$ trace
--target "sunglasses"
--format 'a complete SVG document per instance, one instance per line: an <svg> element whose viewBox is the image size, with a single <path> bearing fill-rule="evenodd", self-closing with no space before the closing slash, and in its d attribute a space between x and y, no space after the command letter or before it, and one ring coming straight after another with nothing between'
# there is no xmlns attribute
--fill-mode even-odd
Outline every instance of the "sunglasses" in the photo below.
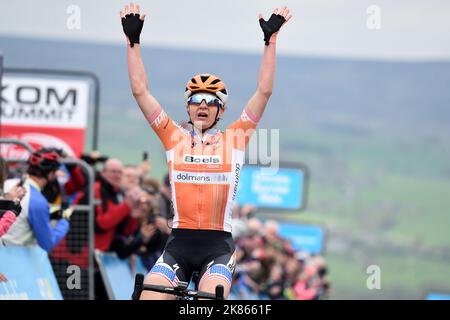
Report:
<svg viewBox="0 0 450 320"><path fill-rule="evenodd" d="M195 94L190 97L189 98L187 102L189 103L187 104L191 104L199 106L204 100L208 107L209 106L214 106L222 108L224 104L221 100L214 95L210 94L200 93L199 94Z"/></svg>

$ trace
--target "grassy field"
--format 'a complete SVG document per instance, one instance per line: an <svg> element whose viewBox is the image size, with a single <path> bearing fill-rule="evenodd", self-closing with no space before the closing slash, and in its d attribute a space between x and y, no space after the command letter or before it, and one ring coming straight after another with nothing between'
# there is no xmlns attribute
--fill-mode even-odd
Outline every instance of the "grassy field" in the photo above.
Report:
<svg viewBox="0 0 450 320"><path fill-rule="evenodd" d="M381 137L373 138L324 136L320 131L307 137L308 144L315 147L315 151L304 151L290 152L290 157L300 159L310 167L311 179L308 200L309 206L306 212L291 215L292 219L306 222L323 224L330 229L328 260L330 266L335 298L359 298L420 299L425 292L434 288L450 291L450 277L446 276L450 268L450 237L448 233L450 222L450 180L448 174L450 154L447 145L431 144L405 137L389 139ZM382 290L368 290L364 284L367 278L366 267L371 264L379 265L382 273ZM332 250L334 241L346 244L344 249Z"/></svg>
<svg viewBox="0 0 450 320"><path fill-rule="evenodd" d="M401 255L394 255L382 253L376 254L372 253L369 257L361 253L354 252L353 254L346 254L328 253L327 260L330 266L330 277L333 287L332 298L345 299L422 299L427 292L434 290L448 290L450 284L448 278L448 264L441 261L426 259L421 259L415 256ZM368 277L367 268L370 265L376 265L380 267L381 275L381 289L368 290L366 282Z"/></svg>

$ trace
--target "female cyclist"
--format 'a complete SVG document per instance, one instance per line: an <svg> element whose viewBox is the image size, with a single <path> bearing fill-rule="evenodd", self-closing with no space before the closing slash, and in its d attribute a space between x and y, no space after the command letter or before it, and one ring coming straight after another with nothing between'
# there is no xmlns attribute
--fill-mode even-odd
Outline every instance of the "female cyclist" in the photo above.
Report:
<svg viewBox="0 0 450 320"><path fill-rule="evenodd" d="M163 253L146 278L145 284L176 286L178 281L189 282L194 271L200 271L199 290L214 293L216 285L224 285L224 297L228 297L235 265L233 240L231 234L231 209L236 193L240 170L243 164L245 149L271 96L275 74L276 44L278 31L291 17L287 8L275 9L267 22L259 14L259 22L264 34L265 46L256 91L245 107L240 117L223 132L216 128L217 123L223 116L228 104L228 93L225 83L215 75L207 74L196 75L188 81L184 94L186 109L192 129L188 130L180 126L169 117L149 90L149 85L141 55L140 42L140 34L144 23L145 15L140 13L140 6L130 3L120 13L124 32L127 38L127 53L129 78L133 95L147 120L160 139L166 152L170 178L174 213L173 228ZM148 291L144 291L140 299L171 299L175 296Z"/></svg>

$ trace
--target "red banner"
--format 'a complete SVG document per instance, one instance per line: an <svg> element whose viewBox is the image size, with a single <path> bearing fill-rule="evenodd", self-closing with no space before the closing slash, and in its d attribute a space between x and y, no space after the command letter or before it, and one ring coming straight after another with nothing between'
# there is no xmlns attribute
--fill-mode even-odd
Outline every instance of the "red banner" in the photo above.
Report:
<svg viewBox="0 0 450 320"><path fill-rule="evenodd" d="M46 146L50 146L62 149L70 156L78 157L84 152L85 129L71 129L18 126L2 125L2 138L12 138L24 141L32 146L36 150ZM29 154L23 148L16 145L4 145L2 148L2 156L8 158L26 158Z"/></svg>

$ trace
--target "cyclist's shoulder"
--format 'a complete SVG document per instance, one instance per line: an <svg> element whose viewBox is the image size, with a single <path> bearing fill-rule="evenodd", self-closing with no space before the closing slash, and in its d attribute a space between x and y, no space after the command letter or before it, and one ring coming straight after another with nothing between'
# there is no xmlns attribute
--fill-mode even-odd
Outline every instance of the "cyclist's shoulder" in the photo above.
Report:
<svg viewBox="0 0 450 320"><path fill-rule="evenodd" d="M226 131L230 131L230 130L242 128L242 129L246 129L255 128L258 124L260 119L251 113L248 109L249 108L244 108L244 109L236 120L235 120L227 127Z"/></svg>
<svg viewBox="0 0 450 320"><path fill-rule="evenodd" d="M167 129L178 130L186 134L190 133L189 132L183 125L176 121L162 108L160 108L151 115L148 119L148 120L150 124L154 129L158 129L167 130Z"/></svg>

